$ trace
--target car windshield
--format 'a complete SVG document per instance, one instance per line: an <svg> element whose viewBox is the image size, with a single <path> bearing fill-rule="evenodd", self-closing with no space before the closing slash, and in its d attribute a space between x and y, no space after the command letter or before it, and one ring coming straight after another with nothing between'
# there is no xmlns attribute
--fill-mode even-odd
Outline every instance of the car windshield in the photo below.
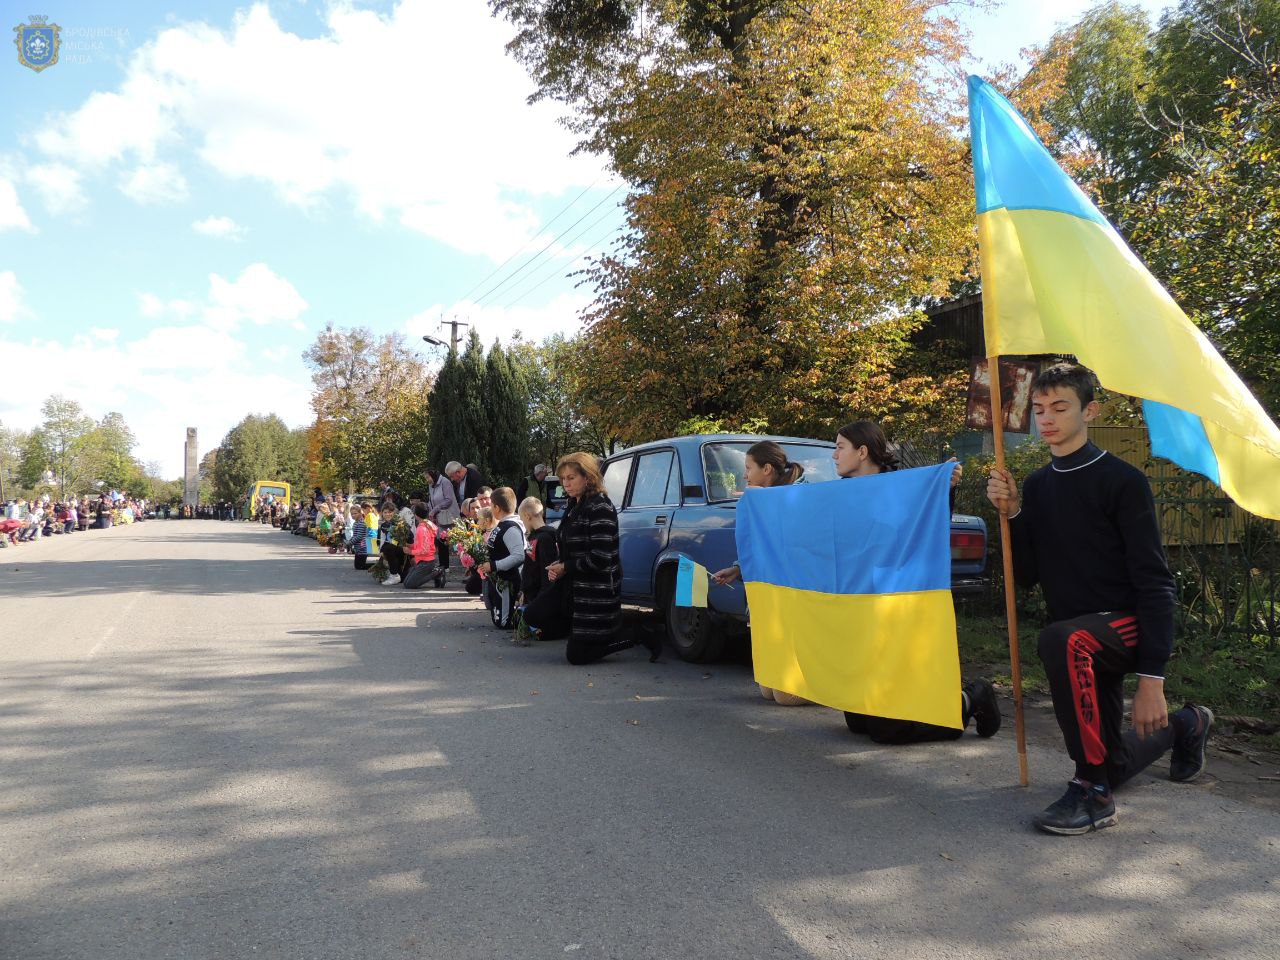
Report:
<svg viewBox="0 0 1280 960"><path fill-rule="evenodd" d="M712 501L738 499L745 490L745 455L755 441L728 441L706 444L703 448L703 462L707 488L707 499ZM833 445L810 443L782 443L788 459L805 467L802 482L815 483L836 479L837 475L832 457Z"/></svg>
<svg viewBox="0 0 1280 960"><path fill-rule="evenodd" d="M281 497L285 496L285 490L283 486L269 485L262 485L260 488L260 493L263 497L269 494L277 497Z"/></svg>

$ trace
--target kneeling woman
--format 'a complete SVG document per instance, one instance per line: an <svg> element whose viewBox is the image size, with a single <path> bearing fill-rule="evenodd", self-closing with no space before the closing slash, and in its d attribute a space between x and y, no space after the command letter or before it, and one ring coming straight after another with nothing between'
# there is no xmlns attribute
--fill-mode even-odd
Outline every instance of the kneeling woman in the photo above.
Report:
<svg viewBox="0 0 1280 960"><path fill-rule="evenodd" d="M792 484L803 478L804 470L802 465L790 462L783 447L774 441L760 441L749 448L745 455L745 482L747 487L762 488ZM785 706L805 705L812 702L798 696L758 684L761 695L766 699ZM727 585L741 579L741 570L736 561L733 565L712 575L712 579L718 584Z"/></svg>
<svg viewBox="0 0 1280 960"><path fill-rule="evenodd" d="M585 665L635 645L635 640L621 637L621 573L617 513L605 491L598 460L588 453L574 453L561 458L556 472L569 501L558 531L560 560L546 568L550 585L524 611L524 623L540 632L543 639L555 639L568 633L566 656L571 665ZM645 642L654 662L662 648L660 638Z"/></svg>
<svg viewBox="0 0 1280 960"><path fill-rule="evenodd" d="M873 475L898 469L899 459L890 451L887 439L881 427L872 421L863 420L848 424L838 430L833 458L838 475L842 478L853 478ZM874 742L889 744L906 744L942 740L958 739L965 731L918 722L891 719L846 712L844 716L851 732L868 734ZM993 736L1001 727L1001 716L994 690L988 680L980 679L965 685L961 692L962 720L966 729L971 718L976 720L976 732L983 737ZM950 505L954 508L955 492L963 470L957 463L952 477Z"/></svg>

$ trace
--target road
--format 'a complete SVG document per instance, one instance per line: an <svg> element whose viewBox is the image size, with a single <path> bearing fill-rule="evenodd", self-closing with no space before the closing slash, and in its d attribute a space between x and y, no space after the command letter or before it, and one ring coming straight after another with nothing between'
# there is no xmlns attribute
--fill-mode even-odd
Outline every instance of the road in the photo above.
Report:
<svg viewBox="0 0 1280 960"><path fill-rule="evenodd" d="M0 551L0 956L7 960L221 958L664 958L1276 958L1280 941L1280 814L1214 789L1144 776L1121 796L1121 825L1084 839L1035 835L1027 818L1061 792L1068 771L1051 737L1032 741L1032 788L1016 788L1013 733L910 748L880 747L851 736L833 710L779 707L758 698L745 665L699 667L630 650L590 669L566 666L559 644L514 648L459 589L411 593L383 588L310 542L256 525L203 521L157 521Z"/></svg>

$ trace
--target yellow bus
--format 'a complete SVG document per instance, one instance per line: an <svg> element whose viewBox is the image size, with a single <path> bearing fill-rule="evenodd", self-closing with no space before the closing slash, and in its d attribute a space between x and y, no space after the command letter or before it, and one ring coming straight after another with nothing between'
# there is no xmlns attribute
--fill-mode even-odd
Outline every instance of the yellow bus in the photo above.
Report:
<svg viewBox="0 0 1280 960"><path fill-rule="evenodd" d="M287 482L275 480L258 480L248 490L245 496L245 506L246 516L253 516L258 504L263 501L270 495L275 502L282 502L286 508L291 506L291 486Z"/></svg>

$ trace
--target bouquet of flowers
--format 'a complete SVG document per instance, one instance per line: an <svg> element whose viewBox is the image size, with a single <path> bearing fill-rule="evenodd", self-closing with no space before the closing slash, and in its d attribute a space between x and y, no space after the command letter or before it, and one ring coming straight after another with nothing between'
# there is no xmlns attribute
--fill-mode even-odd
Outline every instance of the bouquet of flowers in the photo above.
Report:
<svg viewBox="0 0 1280 960"><path fill-rule="evenodd" d="M449 531L447 539L450 547L459 557L463 567L468 571L489 560L489 552L485 542L485 535L473 521L460 520Z"/></svg>
<svg viewBox="0 0 1280 960"><path fill-rule="evenodd" d="M379 557L378 561L369 569L370 574L377 583L383 583L390 575L389 567L384 557Z"/></svg>
<svg viewBox="0 0 1280 960"><path fill-rule="evenodd" d="M389 540L393 544L399 546L404 546L412 540L413 536L413 530L407 522L401 518L397 518L392 528Z"/></svg>

